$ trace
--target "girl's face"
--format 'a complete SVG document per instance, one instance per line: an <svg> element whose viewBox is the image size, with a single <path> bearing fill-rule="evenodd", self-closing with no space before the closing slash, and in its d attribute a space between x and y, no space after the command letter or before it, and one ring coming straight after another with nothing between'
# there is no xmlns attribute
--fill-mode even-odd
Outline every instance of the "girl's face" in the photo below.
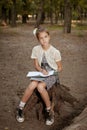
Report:
<svg viewBox="0 0 87 130"><path fill-rule="evenodd" d="M50 38L50 37L47 32L40 32L38 37L39 39L40 44L43 46L47 46L49 44Z"/></svg>

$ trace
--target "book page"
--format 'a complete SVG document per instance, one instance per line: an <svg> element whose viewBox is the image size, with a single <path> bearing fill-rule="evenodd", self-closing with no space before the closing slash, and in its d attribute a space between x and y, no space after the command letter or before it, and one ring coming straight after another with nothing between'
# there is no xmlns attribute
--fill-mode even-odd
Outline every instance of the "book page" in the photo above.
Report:
<svg viewBox="0 0 87 130"><path fill-rule="evenodd" d="M54 74L54 71L51 71L47 74L49 75L44 75L43 73L36 71L29 71L27 75L27 77L38 77L36 76L46 77Z"/></svg>

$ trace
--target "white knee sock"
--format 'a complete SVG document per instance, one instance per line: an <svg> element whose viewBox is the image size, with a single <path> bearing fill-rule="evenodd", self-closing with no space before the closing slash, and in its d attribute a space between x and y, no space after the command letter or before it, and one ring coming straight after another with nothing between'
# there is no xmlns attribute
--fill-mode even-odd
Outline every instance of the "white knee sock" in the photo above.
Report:
<svg viewBox="0 0 87 130"><path fill-rule="evenodd" d="M21 109L23 109L26 103L21 101L20 100L19 107Z"/></svg>

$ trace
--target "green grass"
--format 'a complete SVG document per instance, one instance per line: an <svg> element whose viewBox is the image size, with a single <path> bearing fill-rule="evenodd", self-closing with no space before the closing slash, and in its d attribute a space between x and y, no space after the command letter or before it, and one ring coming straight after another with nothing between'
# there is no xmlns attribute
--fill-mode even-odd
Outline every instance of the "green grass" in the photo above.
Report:
<svg viewBox="0 0 87 130"><path fill-rule="evenodd" d="M48 26L48 29L51 30L59 30L63 29L63 26L59 25L52 25Z"/></svg>
<svg viewBox="0 0 87 130"><path fill-rule="evenodd" d="M87 30L87 24L76 23L74 28L73 26L72 29L77 30L77 36L80 38L84 37L84 31Z"/></svg>
<svg viewBox="0 0 87 130"><path fill-rule="evenodd" d="M87 30L87 25L85 24L76 24L76 25L75 29L80 30Z"/></svg>
<svg viewBox="0 0 87 130"><path fill-rule="evenodd" d="M79 37L82 37L83 35L81 31L86 30L87 30L87 25L82 24L84 25L78 24L77 23L75 27L72 27L71 31L73 29L80 31L78 34ZM63 30L63 26L59 25L52 25L48 26L48 29L52 31L57 30Z"/></svg>

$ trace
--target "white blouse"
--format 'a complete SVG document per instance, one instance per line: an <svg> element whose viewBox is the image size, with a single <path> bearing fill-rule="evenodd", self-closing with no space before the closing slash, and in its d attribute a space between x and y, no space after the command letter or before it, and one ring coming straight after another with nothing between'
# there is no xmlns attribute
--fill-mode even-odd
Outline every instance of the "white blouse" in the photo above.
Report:
<svg viewBox="0 0 87 130"><path fill-rule="evenodd" d="M41 45L39 45L35 46L32 50L31 59L38 59L39 64L41 67L41 64L43 53L45 53L46 59L48 63L51 67L52 68L57 71L58 70L58 66L57 66L56 62L61 61L61 56L60 51L56 49L56 48L51 45L49 49L45 51L42 47Z"/></svg>

